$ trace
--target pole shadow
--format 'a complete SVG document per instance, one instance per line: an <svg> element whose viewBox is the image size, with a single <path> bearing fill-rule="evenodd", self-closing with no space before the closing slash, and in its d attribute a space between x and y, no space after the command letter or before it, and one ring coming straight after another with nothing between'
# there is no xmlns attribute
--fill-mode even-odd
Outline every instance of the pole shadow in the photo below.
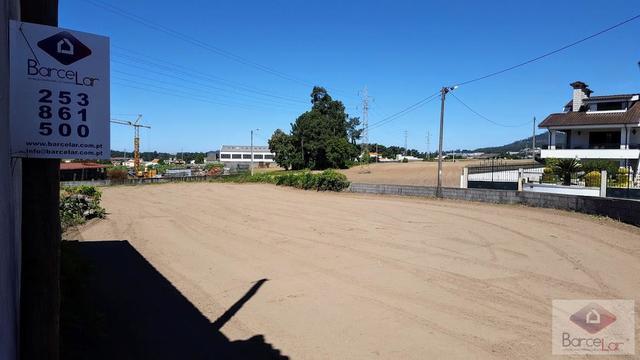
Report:
<svg viewBox="0 0 640 360"><path fill-rule="evenodd" d="M89 242L63 241L61 288L62 292L61 319L61 359L156 359L160 360L179 359L289 359L265 341L264 335L256 335L246 340L230 341L220 330L258 291L267 279L258 280L243 296L222 315L212 323L132 246L126 241L93 241Z"/></svg>

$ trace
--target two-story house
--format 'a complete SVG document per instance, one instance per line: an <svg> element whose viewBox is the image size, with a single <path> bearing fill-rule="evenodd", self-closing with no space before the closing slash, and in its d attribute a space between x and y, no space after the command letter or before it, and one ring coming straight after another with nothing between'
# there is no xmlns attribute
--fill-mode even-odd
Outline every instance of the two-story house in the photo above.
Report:
<svg viewBox="0 0 640 360"><path fill-rule="evenodd" d="M538 126L549 130L549 144L548 149L541 149L541 158L556 158L603 159L620 160L621 165L630 165L637 174L640 157L640 94L624 94L597 96L591 96L592 92L586 83L578 81L571 84L573 91L573 97L565 106L563 112L550 115ZM556 135L559 131L566 134L563 144L556 143Z"/></svg>

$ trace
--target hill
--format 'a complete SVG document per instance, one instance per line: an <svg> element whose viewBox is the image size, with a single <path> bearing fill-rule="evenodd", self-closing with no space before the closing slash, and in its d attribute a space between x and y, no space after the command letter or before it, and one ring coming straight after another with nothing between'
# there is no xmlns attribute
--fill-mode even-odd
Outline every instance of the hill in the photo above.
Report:
<svg viewBox="0 0 640 360"><path fill-rule="evenodd" d="M474 150L474 152L494 153L515 152L530 148L531 146L531 141L532 137L527 137L527 138L515 141L506 145L490 147L479 148ZM546 132L541 134L536 135L536 147L544 146L548 145L548 135ZM559 132L558 132L556 136L556 140L559 144L564 142L564 134Z"/></svg>

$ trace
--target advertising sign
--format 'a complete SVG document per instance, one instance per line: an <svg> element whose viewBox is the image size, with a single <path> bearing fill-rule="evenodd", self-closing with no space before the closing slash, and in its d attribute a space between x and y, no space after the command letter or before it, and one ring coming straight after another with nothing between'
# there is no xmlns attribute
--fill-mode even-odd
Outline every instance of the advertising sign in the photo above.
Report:
<svg viewBox="0 0 640 360"><path fill-rule="evenodd" d="M38 158L95 159L110 159L110 96L109 41L107 37L42 25L10 21L10 109L11 155L15 157Z"/></svg>

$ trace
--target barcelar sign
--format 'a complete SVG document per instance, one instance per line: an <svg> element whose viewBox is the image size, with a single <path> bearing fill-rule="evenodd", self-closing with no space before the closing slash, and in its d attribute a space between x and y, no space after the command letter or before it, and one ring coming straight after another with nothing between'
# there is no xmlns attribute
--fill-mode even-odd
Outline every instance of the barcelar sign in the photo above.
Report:
<svg viewBox="0 0 640 360"><path fill-rule="evenodd" d="M109 38L101 36L41 25L15 21L10 22L10 108L11 154L15 157L85 159L108 159L110 155L110 126Z"/></svg>

